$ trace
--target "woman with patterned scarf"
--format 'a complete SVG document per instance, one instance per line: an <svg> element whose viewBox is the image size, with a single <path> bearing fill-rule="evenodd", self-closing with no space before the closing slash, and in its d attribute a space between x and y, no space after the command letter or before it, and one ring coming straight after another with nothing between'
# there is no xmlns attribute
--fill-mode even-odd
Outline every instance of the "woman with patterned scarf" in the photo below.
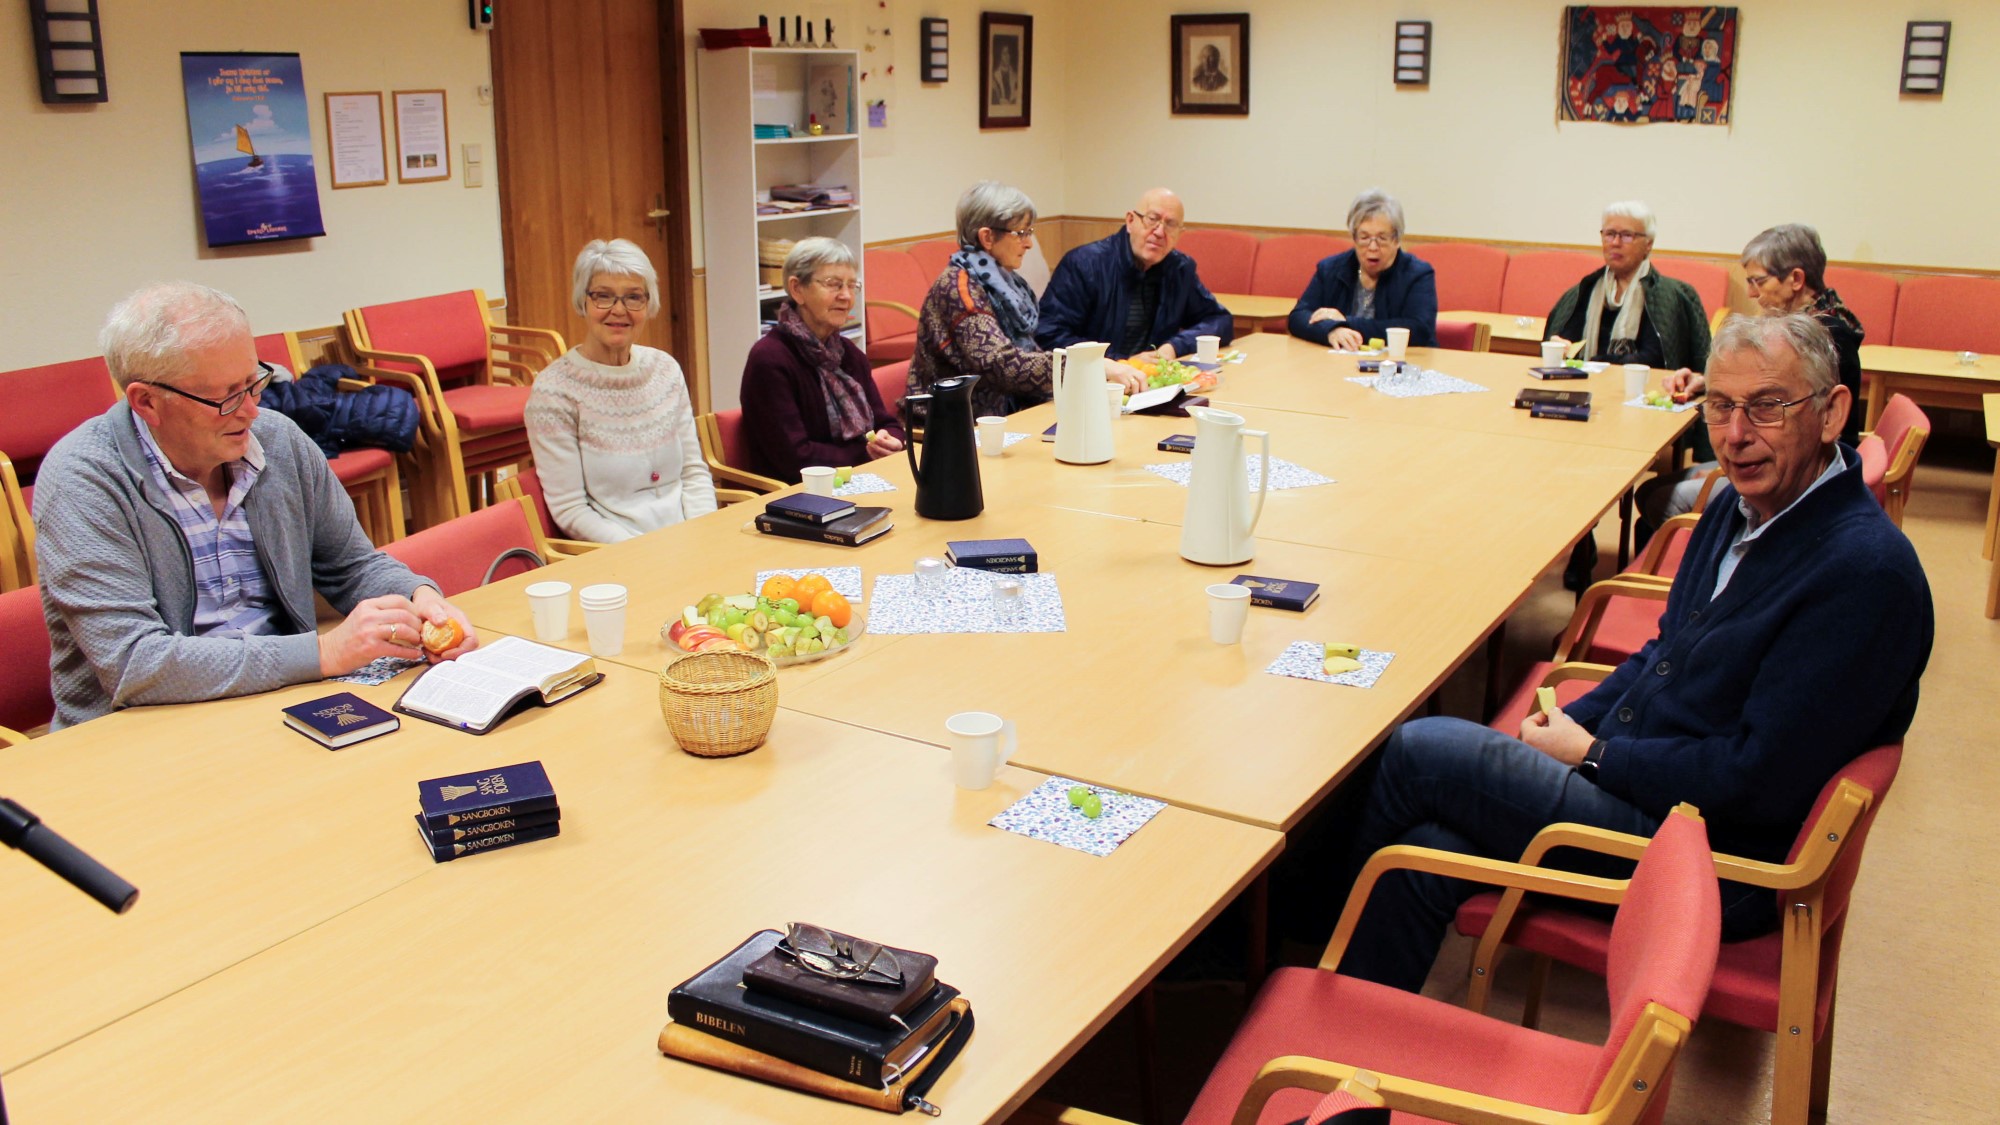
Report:
<svg viewBox="0 0 2000 1125"><path fill-rule="evenodd" d="M989 180L974 185L958 200L956 226L960 247L926 296L920 314L917 347L909 368L908 387L911 393L924 393L937 381L959 375L977 376L971 397L978 416L1006 415L1051 399L1053 355L1040 350L1034 339L1039 317L1036 293L1017 272L1033 240L1034 205L1023 191ZM1130 394L1145 389L1145 378L1129 365L1107 360L1105 379L1122 383Z"/></svg>
<svg viewBox="0 0 2000 1125"><path fill-rule="evenodd" d="M901 423L883 401L863 351L843 333L862 297L853 252L844 244L828 237L800 239L787 257L782 270L788 296L779 306L775 326L749 351L739 391L750 471L789 482L799 482L803 466L854 466L902 451L905 436Z"/></svg>

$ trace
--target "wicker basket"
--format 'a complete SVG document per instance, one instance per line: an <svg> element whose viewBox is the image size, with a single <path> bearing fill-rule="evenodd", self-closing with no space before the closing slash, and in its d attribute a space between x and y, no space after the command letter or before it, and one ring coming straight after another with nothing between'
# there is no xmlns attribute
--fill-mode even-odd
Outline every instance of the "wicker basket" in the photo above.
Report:
<svg viewBox="0 0 2000 1125"><path fill-rule="evenodd" d="M685 753L704 758L732 757L753 750L764 743L775 715L778 694L777 671L772 661L763 655L744 652L712 651L686 654L671 661L660 674L659 698L662 712L671 733Z"/></svg>

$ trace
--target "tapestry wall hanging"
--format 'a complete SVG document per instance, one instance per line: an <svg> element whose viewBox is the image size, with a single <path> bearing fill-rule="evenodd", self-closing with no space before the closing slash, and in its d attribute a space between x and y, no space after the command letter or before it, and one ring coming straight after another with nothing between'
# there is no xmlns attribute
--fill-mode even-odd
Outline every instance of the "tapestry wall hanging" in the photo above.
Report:
<svg viewBox="0 0 2000 1125"><path fill-rule="evenodd" d="M1559 120L1636 123L1655 122L1728 126L1739 32L1736 7L1671 7L1569 6L1563 13Z"/></svg>

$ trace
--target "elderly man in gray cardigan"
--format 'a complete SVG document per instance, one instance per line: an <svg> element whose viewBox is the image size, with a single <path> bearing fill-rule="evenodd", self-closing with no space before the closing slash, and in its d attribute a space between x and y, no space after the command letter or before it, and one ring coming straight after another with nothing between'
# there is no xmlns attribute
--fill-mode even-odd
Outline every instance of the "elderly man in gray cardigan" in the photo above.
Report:
<svg viewBox="0 0 2000 1125"><path fill-rule="evenodd" d="M197 701L255 693L355 670L382 656L420 658L423 627L456 619L467 639L438 658L450 658L477 645L468 621L431 584L373 548L357 523L351 502L318 448L285 416L257 409L272 371L257 359L246 315L236 300L191 282L142 288L111 311L100 342L123 400L56 443L41 467L36 490L37 553L52 647L53 727L66 727L128 706ZM347 617L323 635L315 631L315 590Z"/></svg>

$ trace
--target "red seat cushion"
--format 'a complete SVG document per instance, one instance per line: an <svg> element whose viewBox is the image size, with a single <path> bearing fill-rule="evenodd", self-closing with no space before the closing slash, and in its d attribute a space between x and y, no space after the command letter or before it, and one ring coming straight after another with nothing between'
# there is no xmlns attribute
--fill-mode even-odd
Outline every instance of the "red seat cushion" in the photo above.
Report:
<svg viewBox="0 0 2000 1125"><path fill-rule="evenodd" d="M1352 242L1344 238L1310 234L1279 236L1261 241L1252 269L1250 294L1296 298L1303 294L1321 260L1352 248Z"/></svg>
<svg viewBox="0 0 2000 1125"><path fill-rule="evenodd" d="M51 649L38 585L32 585L0 594L0 725L24 732L49 722L54 713L50 672Z"/></svg>
<svg viewBox="0 0 2000 1125"><path fill-rule="evenodd" d="M916 331L911 331L878 337L871 331L866 355L871 363L879 365L905 362L913 356L917 341Z"/></svg>
<svg viewBox="0 0 2000 1125"><path fill-rule="evenodd" d="M485 317L473 290L365 307L360 312L372 347L383 350L419 354L428 358L444 386L478 378L485 370L491 349ZM382 365L393 369L410 370L409 366L390 362Z"/></svg>
<svg viewBox="0 0 2000 1125"><path fill-rule="evenodd" d="M1499 312L1504 280L1509 261L1506 250L1475 243L1436 243L1411 247L1417 256L1434 267L1439 309Z"/></svg>
<svg viewBox="0 0 2000 1125"><path fill-rule="evenodd" d="M1877 343L1889 342L1901 346L2000 354L2000 279L1960 276L1918 276L1902 283L1897 301L1893 340L1873 339Z"/></svg>
<svg viewBox="0 0 2000 1125"><path fill-rule="evenodd" d="M535 539L522 506L517 501L506 500L394 541L381 550L402 562L418 575L433 580L447 598L479 586L488 567L504 552L513 547L535 550ZM509 564L495 578L509 577L525 568Z"/></svg>
<svg viewBox="0 0 2000 1125"><path fill-rule="evenodd" d="M1727 271L1724 266L1710 261L1656 256L1651 259L1653 267L1664 276L1686 283L1695 289L1706 312L1712 314L1727 303Z"/></svg>
<svg viewBox="0 0 2000 1125"><path fill-rule="evenodd" d="M1885 478L1890 459L1886 445L1877 434L1863 435L1857 448L1862 464L1865 484L1880 504L1886 506L1888 497Z"/></svg>
<svg viewBox="0 0 2000 1125"><path fill-rule="evenodd" d="M1895 313L1899 298L1899 282L1891 275L1847 267L1828 266L1824 277L1827 287L1833 289L1860 321L1866 333L1865 341L1874 344L1887 344L1892 337Z"/></svg>
<svg viewBox="0 0 2000 1125"><path fill-rule="evenodd" d="M926 288L942 274L950 258L959 248L956 238L929 239L908 246L908 252L915 260L926 280Z"/></svg>
<svg viewBox="0 0 2000 1125"><path fill-rule="evenodd" d="M520 428L524 426L524 408L530 394L530 388L508 384L474 384L445 389L443 398L462 430L480 431L501 428Z"/></svg>
<svg viewBox="0 0 2000 1125"><path fill-rule="evenodd" d="M0 450L12 459L16 472L24 484L32 481L42 459L56 442L85 421L108 410L118 399L103 358L93 357L0 373L0 400L7 404L0 412Z"/></svg>
<svg viewBox="0 0 2000 1125"><path fill-rule="evenodd" d="M1249 294L1255 259L1259 250L1259 239L1247 232L1221 229L1196 228L1184 231L1176 247L1195 261L1199 278L1212 293Z"/></svg>
<svg viewBox="0 0 2000 1125"><path fill-rule="evenodd" d="M1503 285L1500 309L1502 313L1540 317L1546 316L1565 292L1592 269L1603 269L1604 263L1601 256L1572 251L1546 250L1517 253L1510 256Z"/></svg>
<svg viewBox="0 0 2000 1125"><path fill-rule="evenodd" d="M393 465L393 453L377 448L357 448L344 451L328 463L340 482L347 484L384 472Z"/></svg>
<svg viewBox="0 0 2000 1125"><path fill-rule="evenodd" d="M303 373L296 369L298 365L291 353L286 334L282 332L259 335L253 341L258 359L264 362L280 366L293 371L294 375Z"/></svg>
<svg viewBox="0 0 2000 1125"><path fill-rule="evenodd" d="M895 249L869 249L864 252L866 296L872 300L890 300L917 310L921 308L935 274L927 276L915 258L906 251ZM874 362L886 362L908 358L913 352L917 324L915 318L889 307L867 306L865 311L869 358ZM883 347L901 348L900 354L888 356Z"/></svg>
<svg viewBox="0 0 2000 1125"><path fill-rule="evenodd" d="M1665 610L1665 602L1639 597L1614 596L1607 603L1588 652L1579 658L1591 662L1616 666L1659 635L1659 620Z"/></svg>
<svg viewBox="0 0 2000 1125"><path fill-rule="evenodd" d="M1274 1057L1298 1054L1572 1113L1587 1109L1602 1048L1531 1030L1393 988L1316 969L1284 968L1272 973L1185 1120L1190 1124L1228 1122L1259 1069ZM1273 1096L1258 1121L1266 1123L1293 1122L1310 1112L1323 1095L1294 1088Z"/></svg>
<svg viewBox="0 0 2000 1125"><path fill-rule="evenodd" d="M1536 690L1542 683L1548 672L1554 668L1553 662L1543 661L1532 665L1513 694L1503 703L1489 724L1490 728L1512 737L1518 737L1523 722L1532 711L1537 710ZM1558 706L1566 706L1580 698L1596 686L1596 682L1585 679L1570 679L1556 685Z"/></svg>
<svg viewBox="0 0 2000 1125"><path fill-rule="evenodd" d="M1473 322L1445 320L1437 320L1436 325L1437 346L1444 349L1464 351L1472 351L1476 345L1479 325Z"/></svg>

